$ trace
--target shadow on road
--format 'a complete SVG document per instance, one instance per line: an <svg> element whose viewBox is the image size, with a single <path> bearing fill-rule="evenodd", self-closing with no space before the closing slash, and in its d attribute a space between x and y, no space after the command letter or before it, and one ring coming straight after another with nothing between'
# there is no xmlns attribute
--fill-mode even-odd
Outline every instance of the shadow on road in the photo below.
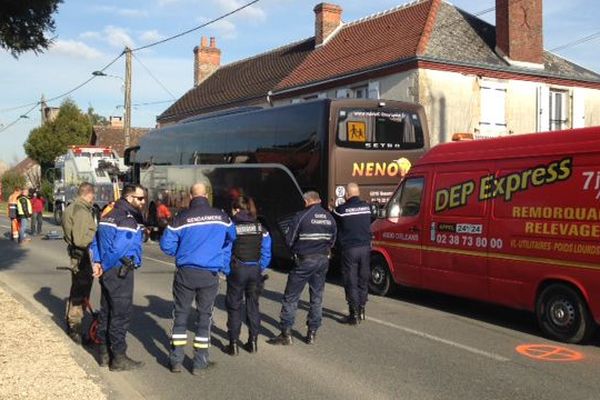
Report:
<svg viewBox="0 0 600 400"><path fill-rule="evenodd" d="M0 254L2 255L0 258L0 270L5 270L12 269L22 261L27 251L27 247L31 243L27 243L20 245L8 239L5 239L4 236L0 240Z"/></svg>

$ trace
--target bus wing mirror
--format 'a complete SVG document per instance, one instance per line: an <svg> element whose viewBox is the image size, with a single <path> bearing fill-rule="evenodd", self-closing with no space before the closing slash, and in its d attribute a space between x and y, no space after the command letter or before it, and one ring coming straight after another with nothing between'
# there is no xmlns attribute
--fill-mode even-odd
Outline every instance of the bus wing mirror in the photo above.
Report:
<svg viewBox="0 0 600 400"><path fill-rule="evenodd" d="M385 209L386 211L385 205L378 202L376 202L371 204L371 214L372 220L379 218L385 218Z"/></svg>
<svg viewBox="0 0 600 400"><path fill-rule="evenodd" d="M140 146L136 146L125 149L124 154L124 164L128 166L133 165L135 162L135 156L137 152L140 148Z"/></svg>

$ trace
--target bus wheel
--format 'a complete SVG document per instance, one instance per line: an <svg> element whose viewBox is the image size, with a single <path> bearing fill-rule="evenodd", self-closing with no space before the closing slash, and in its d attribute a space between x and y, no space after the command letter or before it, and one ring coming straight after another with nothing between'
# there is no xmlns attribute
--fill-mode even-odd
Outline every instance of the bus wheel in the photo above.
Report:
<svg viewBox="0 0 600 400"><path fill-rule="evenodd" d="M390 271L385 258L379 254L373 254L371 257L371 271L369 283L369 289L373 294L383 296L391 292L395 285L392 279Z"/></svg>
<svg viewBox="0 0 600 400"><path fill-rule="evenodd" d="M536 314L538 323L544 334L553 339L569 343L579 343L587 340L593 332L594 325L584 300L577 290L567 285L556 283L550 285L543 290L537 299L536 308Z"/></svg>

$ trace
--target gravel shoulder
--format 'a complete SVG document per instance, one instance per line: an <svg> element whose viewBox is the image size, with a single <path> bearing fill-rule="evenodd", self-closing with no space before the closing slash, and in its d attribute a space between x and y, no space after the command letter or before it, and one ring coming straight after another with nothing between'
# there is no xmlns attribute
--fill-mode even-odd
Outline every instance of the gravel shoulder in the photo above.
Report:
<svg viewBox="0 0 600 400"><path fill-rule="evenodd" d="M18 301L0 285L0 399L48 399L79 400L83 399L98 400L109 398L93 376L87 373L74 359L73 351L66 335L52 328Z"/></svg>

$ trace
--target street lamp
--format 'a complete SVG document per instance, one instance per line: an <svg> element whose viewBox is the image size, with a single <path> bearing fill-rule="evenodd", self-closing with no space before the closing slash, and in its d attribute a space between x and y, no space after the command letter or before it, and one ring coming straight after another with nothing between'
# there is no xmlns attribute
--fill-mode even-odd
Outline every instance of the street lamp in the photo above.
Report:
<svg viewBox="0 0 600 400"><path fill-rule="evenodd" d="M96 77L108 77L117 78L122 80L124 88L124 143L126 148L129 147L130 141L131 110L131 50L127 48L125 49L126 57L126 69L125 80L119 76L108 74L102 71L98 70L92 72L92 75Z"/></svg>

